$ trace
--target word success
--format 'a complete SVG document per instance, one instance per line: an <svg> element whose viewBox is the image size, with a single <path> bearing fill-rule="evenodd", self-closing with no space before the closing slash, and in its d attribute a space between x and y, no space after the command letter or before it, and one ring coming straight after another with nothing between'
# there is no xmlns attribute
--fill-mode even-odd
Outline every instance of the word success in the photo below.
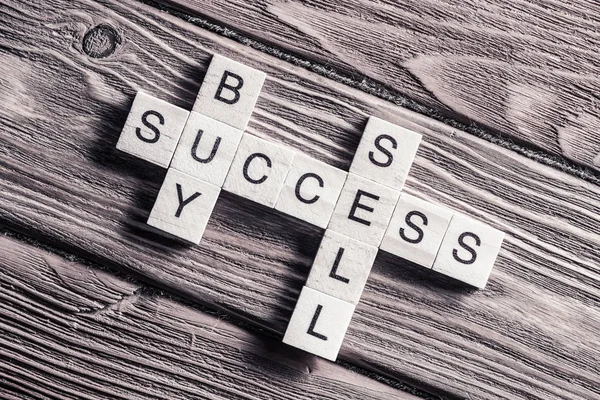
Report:
<svg viewBox="0 0 600 400"><path fill-rule="evenodd" d="M148 225L196 245L200 242L221 190L228 191L325 229L325 233L283 339L285 343L331 360L335 360L379 249L406 259L479 288L484 288L502 244L504 233L459 213L401 192L422 138L419 134L375 117L369 118L349 172L344 171L245 132L267 74L215 54L191 112L141 92L137 94L117 145L118 149L168 169L165 179L148 219Z"/></svg>

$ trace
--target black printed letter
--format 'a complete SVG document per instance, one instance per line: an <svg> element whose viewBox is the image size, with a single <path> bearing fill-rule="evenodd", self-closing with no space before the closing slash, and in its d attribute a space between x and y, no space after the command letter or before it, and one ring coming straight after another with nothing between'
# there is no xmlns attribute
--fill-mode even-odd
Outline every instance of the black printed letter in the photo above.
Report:
<svg viewBox="0 0 600 400"><path fill-rule="evenodd" d="M322 309L322 305L317 305L317 307L312 319L309 327L307 333L320 339L325 341L329 339L324 335L318 333L314 331L316 324Z"/></svg>
<svg viewBox="0 0 600 400"><path fill-rule="evenodd" d="M181 186L178 182L176 185L178 194L179 206L177 211L175 215L175 217L179 218L185 206L200 196L201 196L201 193L196 192L186 200L183 199L183 195Z"/></svg>
<svg viewBox="0 0 600 400"><path fill-rule="evenodd" d="M471 254L471 258L467 260L464 260L459 257L457 249L453 249L452 253L455 260L463 264L467 264L468 265L473 264L476 260L477 254L473 248L468 245L464 242L465 237L471 237L475 239L475 246L480 246L481 242L480 238L476 234L469 232L463 232L459 237L458 241L459 245L469 252Z"/></svg>
<svg viewBox="0 0 600 400"><path fill-rule="evenodd" d="M207 158L203 159L197 156L197 152L198 146L200 141L203 134L203 130L199 130L195 139L191 150L191 154L194 159L195 160L201 163L210 163L215 156L219 146L222 139L221 137L217 137L214 144L210 154Z"/></svg>
<svg viewBox="0 0 600 400"><path fill-rule="evenodd" d="M139 139L147 143L155 143L159 140L160 136L160 132L158 128L148 121L148 116L152 115L158 118L159 125L164 125L164 117L157 111L150 110L145 112L142 116L142 122L146 127L154 132L154 137L148 139L142 136L141 128L137 127L136 130L136 134Z"/></svg>
<svg viewBox="0 0 600 400"><path fill-rule="evenodd" d="M373 212L374 210L373 208L359 203L362 196L368 197L377 201L381 198L380 197L361 190L358 190L349 215L348 218L352 220L368 226L370 226L371 222L355 216L356 209L359 208L369 212Z"/></svg>
<svg viewBox="0 0 600 400"><path fill-rule="evenodd" d="M349 279L339 275L337 275L337 270L345 249L343 248L339 248L338 252L329 275L332 278L340 281L345 283L349 283Z"/></svg>
<svg viewBox="0 0 600 400"><path fill-rule="evenodd" d="M318 182L320 187L323 188L324 184L323 179L318 175L314 173L306 173L300 177L296 185L295 190L295 194L298 200L306 204L312 204L316 202L321 196L316 195L311 199L306 199L302 197L300 191L302 183L308 178L315 178Z"/></svg>
<svg viewBox="0 0 600 400"><path fill-rule="evenodd" d="M411 211L405 216L405 221L408 226L416 231L418 235L416 239L411 239L405 235L405 229L400 227L399 233L402 239L409 243L416 244L421 242L424 236L424 233L422 229L416 225L411 221L412 216L417 216L421 218L423 222L423 225L428 226L428 220L426 215L418 211Z"/></svg>
<svg viewBox="0 0 600 400"><path fill-rule="evenodd" d="M377 166L382 167L386 167L390 166L393 160L393 156L391 152L387 149L382 146L380 142L383 140L388 140L391 142L393 150L397 148L397 141L393 137L383 134L385 135L379 135L375 140L374 144L377 149L378 150L387 156L387 160L384 162L380 162L375 160L373 151L369 152L369 158L371 162Z"/></svg>
<svg viewBox="0 0 600 400"><path fill-rule="evenodd" d="M269 157L264 154L260 153L255 153L250 155L247 159L244 164L243 171L244 178L251 183L256 184L261 184L269 177L266 175L258 179L251 178L248 174L248 169L252 161L256 158L262 158L266 163L268 168L271 168L272 163Z"/></svg>
<svg viewBox="0 0 600 400"><path fill-rule="evenodd" d="M240 98L240 93L239 91L242 87L244 83L243 79L238 75L228 71L225 71L220 82L219 86L215 95L215 99L231 105L237 103ZM233 99L229 99L222 96L223 89L227 89L231 91L234 95ZM229 77L233 78L237 80L237 86L232 86L226 83Z"/></svg>

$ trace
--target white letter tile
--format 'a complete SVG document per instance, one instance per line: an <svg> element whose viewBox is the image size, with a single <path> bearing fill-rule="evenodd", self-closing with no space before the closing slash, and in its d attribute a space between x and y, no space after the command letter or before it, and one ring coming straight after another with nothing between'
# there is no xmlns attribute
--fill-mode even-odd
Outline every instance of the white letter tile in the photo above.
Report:
<svg viewBox="0 0 600 400"><path fill-rule="evenodd" d="M199 244L220 192L220 188L173 169L169 169L147 223L154 227L191 243Z"/></svg>
<svg viewBox="0 0 600 400"><path fill-rule="evenodd" d="M254 108L266 77L265 73L218 55L214 55L201 87L192 111L197 112L241 130L245 130Z"/></svg>
<svg viewBox="0 0 600 400"><path fill-rule="evenodd" d="M251 135L244 134L241 141L229 172L224 184L223 189L269 207L273 208L280 192L294 156L294 152L285 148Z"/></svg>
<svg viewBox="0 0 600 400"><path fill-rule="evenodd" d="M172 157L187 120L189 112L176 106L139 91L136 96L116 147L120 150L165 168L169 166Z"/></svg>
<svg viewBox="0 0 600 400"><path fill-rule="evenodd" d="M349 172L356 174L392 188L398 191L402 190L420 143L422 135L375 117L371 116L365 129Z"/></svg>
<svg viewBox="0 0 600 400"><path fill-rule="evenodd" d="M313 264L307 281L306 286L350 303L357 304L360 298L377 254L378 248L355 240L331 230L326 230Z"/></svg>
<svg viewBox="0 0 600 400"><path fill-rule="evenodd" d="M230 126L192 111L185 127L171 163L171 167L185 173L219 187L222 187L240 142L243 132Z"/></svg>
<svg viewBox="0 0 600 400"><path fill-rule="evenodd" d="M301 293L283 339L284 343L335 362L347 329L350 323L355 307L354 305L304 286Z"/></svg>
<svg viewBox="0 0 600 400"><path fill-rule="evenodd" d="M435 259L451 219L453 212L440 206L425 201L410 195L403 193L400 198L380 247L382 250L416 263L427 268L431 268Z"/></svg>
<svg viewBox="0 0 600 400"><path fill-rule="evenodd" d="M453 216L433 266L433 270L454 278L481 289L485 287L493 266L503 242L504 233L485 224L455 212Z"/></svg>
<svg viewBox="0 0 600 400"><path fill-rule="evenodd" d="M325 229L328 224L346 178L347 172L298 153L295 156L276 204L275 209Z"/></svg>
<svg viewBox="0 0 600 400"><path fill-rule="evenodd" d="M329 224L327 228L378 248L384 235L399 197L400 193L387 187L364 178L350 173L347 179Z"/></svg>

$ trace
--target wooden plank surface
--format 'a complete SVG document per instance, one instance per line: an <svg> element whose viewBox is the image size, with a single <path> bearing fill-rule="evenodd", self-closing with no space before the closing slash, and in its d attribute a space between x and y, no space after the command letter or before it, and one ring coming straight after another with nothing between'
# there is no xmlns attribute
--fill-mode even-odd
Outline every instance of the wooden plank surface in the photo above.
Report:
<svg viewBox="0 0 600 400"><path fill-rule="evenodd" d="M125 398L154 399L184 399L197 398L228 399L379 399L383 398L418 399L414 396L324 360L310 357L277 341L240 328L225 320L187 306L136 283L115 276L109 272L65 260L29 245L6 238L0 238L0 247L3 251L0 263L0 387L4 386L7 393L0 392L3 399L11 392L17 399L23 396L88 399Z"/></svg>
<svg viewBox="0 0 600 400"><path fill-rule="evenodd" d="M597 1L583 0L561 2L554 0L485 1L425 0L394 1L364 0L343 1L281 0L250 1L244 0L158 0L162 4L173 5L194 15L207 17L240 33L327 67L332 67L360 82L365 77L444 115L464 122L472 121L496 132L507 134L528 146L533 146L593 168L600 169L600 114L598 93L600 86L599 19L600 5Z"/></svg>
<svg viewBox="0 0 600 400"><path fill-rule="evenodd" d="M600 345L596 328L599 322L600 253L599 248L600 188L388 103L210 33L145 5L130 1L53 0L42 3L31 1L3 1L1 11L0 84L0 222L102 263L125 268L197 302L232 313L280 335L286 326L323 232L230 194L221 195L201 246L188 247L164 239L149 230L145 223L165 172L113 149L137 88L190 109L213 51L269 73L248 131L347 170L368 116L375 115L425 135L405 191L468 213L508 233L486 291L475 291L434 273L380 254L349 330L340 359L447 396L479 398L595 398L600 392L596 383L600 367Z"/></svg>

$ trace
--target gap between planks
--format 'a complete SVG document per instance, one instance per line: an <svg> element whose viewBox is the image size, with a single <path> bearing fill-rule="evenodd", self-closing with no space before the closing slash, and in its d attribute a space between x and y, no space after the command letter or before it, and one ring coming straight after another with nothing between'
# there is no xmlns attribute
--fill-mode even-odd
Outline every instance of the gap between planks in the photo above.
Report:
<svg viewBox="0 0 600 400"><path fill-rule="evenodd" d="M600 170L595 170L560 155L551 153L544 148L513 134L508 137L500 131L487 128L469 120L459 120L424 104L407 97L388 85L363 75L358 79L354 76L344 72L331 65L326 65L316 61L307 59L289 49L278 47L273 43L268 44L256 38L245 35L234 26L225 26L223 21L208 17L199 17L190 13L201 13L203 8L196 8L193 3L183 4L177 1L136 0L142 3L156 8L188 22L285 61L346 85L441 122L456 129L469 133L489 142L517 153L542 164L550 166L600 186Z"/></svg>

